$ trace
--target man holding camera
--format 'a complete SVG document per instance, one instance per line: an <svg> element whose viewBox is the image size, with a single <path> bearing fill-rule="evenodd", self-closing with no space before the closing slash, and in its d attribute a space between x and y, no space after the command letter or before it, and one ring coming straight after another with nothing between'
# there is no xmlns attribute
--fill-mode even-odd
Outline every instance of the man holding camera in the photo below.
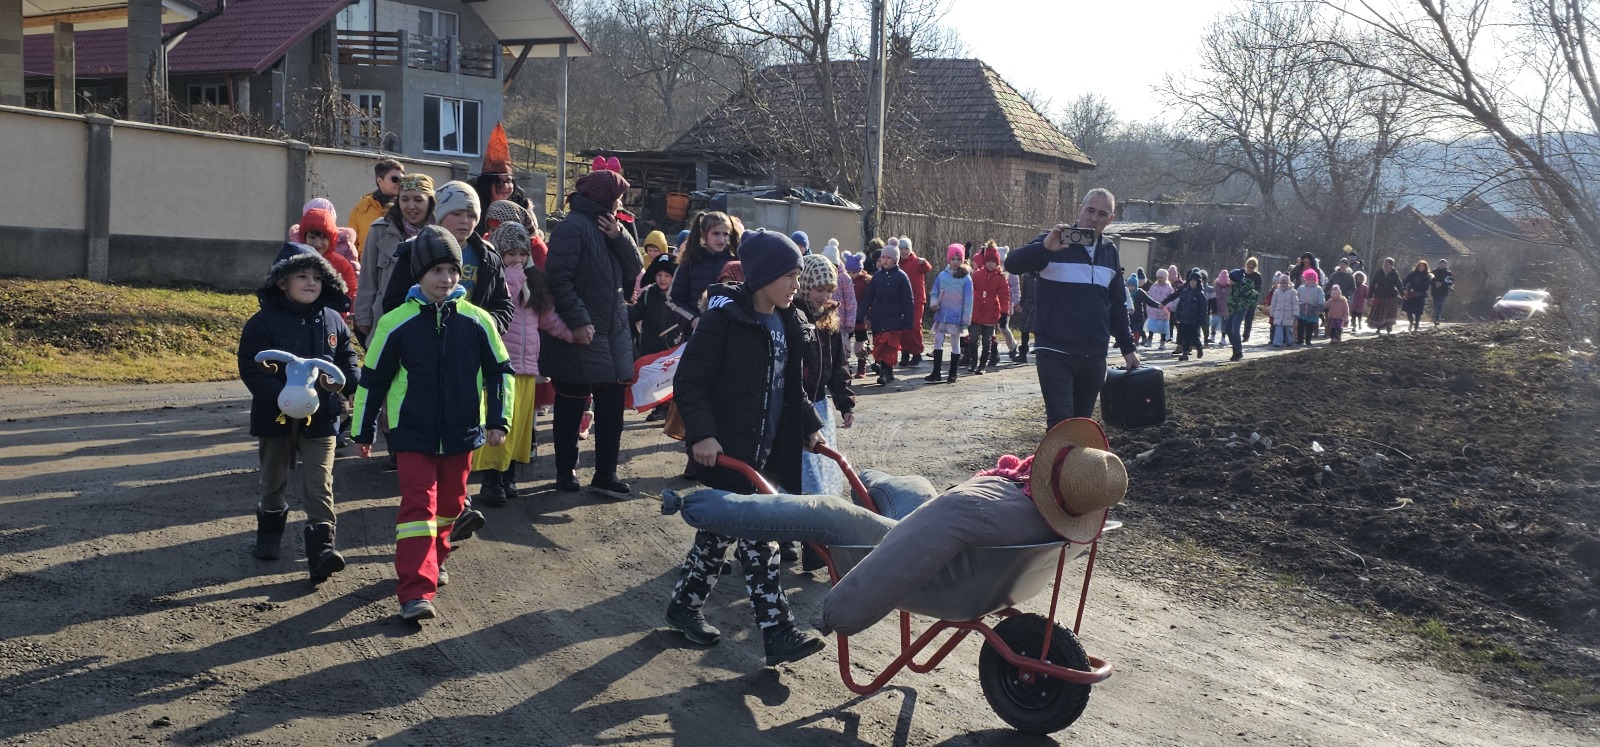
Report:
<svg viewBox="0 0 1600 747"><path fill-rule="evenodd" d="M1034 328L1037 371L1049 426L1072 417L1091 417L1100 390L1106 380L1106 341L1111 337L1123 355L1128 371L1141 366L1129 328L1125 287L1117 247L1100 233L1114 219L1115 198L1107 189L1099 188L1089 191L1082 200L1075 224L1058 224L1023 247L1011 251L1004 264L1007 273L1039 272Z"/></svg>

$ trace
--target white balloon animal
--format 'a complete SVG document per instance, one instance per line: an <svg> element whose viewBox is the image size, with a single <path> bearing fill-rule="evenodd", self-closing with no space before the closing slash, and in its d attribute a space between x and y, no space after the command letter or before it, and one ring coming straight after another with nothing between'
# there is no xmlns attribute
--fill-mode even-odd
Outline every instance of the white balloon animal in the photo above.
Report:
<svg viewBox="0 0 1600 747"><path fill-rule="evenodd" d="M319 384L329 391L338 391L346 384L346 377L338 367L322 359L303 359L282 350L270 349L258 353L254 360L265 369L275 373L281 367L285 370L286 381L277 401L283 416L293 420L308 419L319 409L320 398L314 387Z"/></svg>

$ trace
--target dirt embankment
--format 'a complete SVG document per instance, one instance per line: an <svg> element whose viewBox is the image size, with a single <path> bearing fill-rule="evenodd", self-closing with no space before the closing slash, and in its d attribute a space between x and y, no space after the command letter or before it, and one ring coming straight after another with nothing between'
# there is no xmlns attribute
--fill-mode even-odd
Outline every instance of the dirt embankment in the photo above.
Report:
<svg viewBox="0 0 1600 747"><path fill-rule="evenodd" d="M1600 365L1592 345L1571 340L1559 322L1465 326L1423 335L1365 340L1180 379L1169 388L1170 421L1161 427L1113 435L1114 447L1129 460L1138 489L1122 514L1234 556L1260 562L1354 606L1398 616L1464 658L1522 676L1581 707L1600 710L1600 555Z"/></svg>

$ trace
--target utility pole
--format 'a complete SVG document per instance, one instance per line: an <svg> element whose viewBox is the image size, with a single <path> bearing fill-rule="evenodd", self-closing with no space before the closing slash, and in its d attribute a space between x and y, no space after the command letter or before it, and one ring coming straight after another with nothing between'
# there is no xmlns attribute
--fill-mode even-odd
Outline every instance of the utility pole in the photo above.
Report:
<svg viewBox="0 0 1600 747"><path fill-rule="evenodd" d="M872 0L872 17L871 44L869 56L868 104L866 114L865 132L866 136L865 159L861 180L862 226L862 250L877 235L881 213L880 197L882 173L883 140L886 112L885 0Z"/></svg>

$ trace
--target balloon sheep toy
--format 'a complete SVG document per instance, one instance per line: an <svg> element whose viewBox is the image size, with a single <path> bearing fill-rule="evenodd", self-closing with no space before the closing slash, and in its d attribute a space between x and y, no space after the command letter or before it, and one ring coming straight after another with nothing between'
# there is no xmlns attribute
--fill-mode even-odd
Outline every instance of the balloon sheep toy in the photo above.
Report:
<svg viewBox="0 0 1600 747"><path fill-rule="evenodd" d="M259 352L254 360L269 372L276 373L282 366L286 377L286 382L276 401L281 412L277 422L286 423L286 418L296 420L304 419L309 426L311 416L319 409L320 398L314 387L320 384L323 388L331 392L341 391L347 381L344 373L332 363L319 359L303 359L282 350L270 349Z"/></svg>

